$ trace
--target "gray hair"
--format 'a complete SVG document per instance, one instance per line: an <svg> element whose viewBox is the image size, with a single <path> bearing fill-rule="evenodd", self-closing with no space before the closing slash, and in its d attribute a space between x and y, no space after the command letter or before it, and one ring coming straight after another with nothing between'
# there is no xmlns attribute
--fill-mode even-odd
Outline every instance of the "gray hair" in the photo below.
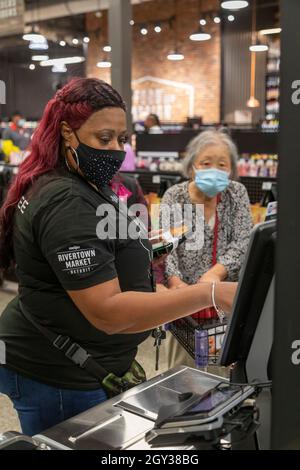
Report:
<svg viewBox="0 0 300 470"><path fill-rule="evenodd" d="M222 144L228 148L230 156L231 164L231 179L236 180L238 179L237 169L238 153L237 147L231 138L228 134L221 130L211 129L202 132L189 142L186 151L186 155L183 161L183 175L188 178L191 178L193 167L194 162L198 155L206 148L211 145L215 145Z"/></svg>

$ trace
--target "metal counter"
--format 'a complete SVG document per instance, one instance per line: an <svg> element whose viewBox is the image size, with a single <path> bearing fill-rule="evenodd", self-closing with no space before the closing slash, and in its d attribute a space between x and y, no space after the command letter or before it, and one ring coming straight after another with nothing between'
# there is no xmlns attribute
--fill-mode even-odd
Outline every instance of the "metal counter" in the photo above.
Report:
<svg viewBox="0 0 300 470"><path fill-rule="evenodd" d="M220 382L220 377L187 367L180 366L158 376L85 412L78 415L49 429L40 435L34 436L35 439L46 444L51 448L76 450L85 449L95 450L114 449L155 449L145 442L145 434L153 428L159 408L164 405L170 405L178 403L178 395L188 392L200 394L204 393L215 386ZM181 446L176 449L191 449L191 446ZM173 446L167 449L175 449Z"/></svg>

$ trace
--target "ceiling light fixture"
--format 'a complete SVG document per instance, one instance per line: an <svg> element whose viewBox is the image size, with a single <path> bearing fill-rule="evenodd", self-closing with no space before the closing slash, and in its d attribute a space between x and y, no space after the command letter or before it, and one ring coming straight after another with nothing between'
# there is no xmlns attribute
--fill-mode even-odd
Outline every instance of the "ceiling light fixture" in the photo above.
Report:
<svg viewBox="0 0 300 470"><path fill-rule="evenodd" d="M73 38L72 41L72 42L74 45L78 45L79 41L77 38Z"/></svg>
<svg viewBox="0 0 300 470"><path fill-rule="evenodd" d="M229 15L228 17L228 21L233 22L235 19L234 15Z"/></svg>
<svg viewBox="0 0 300 470"><path fill-rule="evenodd" d="M229 1L224 1L221 3L221 7L224 9L235 10L237 10L245 8L249 5L249 2L245 0L231 0Z"/></svg>
<svg viewBox="0 0 300 470"><path fill-rule="evenodd" d="M130 20L129 24L132 26L135 24L134 20Z"/></svg>
<svg viewBox="0 0 300 470"><path fill-rule="evenodd" d="M90 38L86 36L86 37L83 38L83 42L87 44L88 43L90 42Z"/></svg>
<svg viewBox="0 0 300 470"><path fill-rule="evenodd" d="M103 51L107 52L111 52L111 46L109 45L107 45L103 47Z"/></svg>
<svg viewBox="0 0 300 470"><path fill-rule="evenodd" d="M45 61L49 59L49 56L47 55L33 55L31 58L32 61Z"/></svg>
<svg viewBox="0 0 300 470"><path fill-rule="evenodd" d="M53 65L52 70L51 68L52 72L57 73L63 73L67 72L67 68L65 64L56 64L58 65Z"/></svg>
<svg viewBox="0 0 300 470"><path fill-rule="evenodd" d="M63 64L69 64L80 63L85 61L85 58L83 57L78 56L74 56L72 57L58 58L45 61L43 61L39 64L42 66L51 66Z"/></svg>
<svg viewBox="0 0 300 470"><path fill-rule="evenodd" d="M258 32L262 35L266 35L277 34L281 33L282 29L283 28L272 28L268 29L261 30Z"/></svg>
<svg viewBox="0 0 300 470"><path fill-rule="evenodd" d="M48 50L49 46L48 47L48 43L46 39L45 38L43 42L39 42L31 41L29 44L29 49L32 50Z"/></svg>
<svg viewBox="0 0 300 470"><path fill-rule="evenodd" d="M111 66L111 62L103 60L104 61L101 61L96 64L98 68L110 68Z"/></svg>
<svg viewBox="0 0 300 470"><path fill-rule="evenodd" d="M148 29L146 27L142 27L140 30L140 33L143 35L147 35L148 33Z"/></svg>
<svg viewBox="0 0 300 470"><path fill-rule="evenodd" d="M35 70L35 68L36 68L34 64L30 64L29 67L30 70Z"/></svg>
<svg viewBox="0 0 300 470"><path fill-rule="evenodd" d="M196 32L190 35L190 40L195 41L205 41L211 39L211 34L207 33L200 27Z"/></svg>
<svg viewBox="0 0 300 470"><path fill-rule="evenodd" d="M66 42L63 40L62 39L59 43L59 45L63 47L66 46Z"/></svg>
<svg viewBox="0 0 300 470"><path fill-rule="evenodd" d="M249 48L250 51L253 52L263 52L268 51L269 47L267 46L269 45L263 44L259 41L255 44L252 44Z"/></svg>
<svg viewBox="0 0 300 470"><path fill-rule="evenodd" d="M46 41L46 39L43 35L34 33L28 33L30 34L25 34L22 36L23 40L35 42L42 42Z"/></svg>
<svg viewBox="0 0 300 470"><path fill-rule="evenodd" d="M184 59L184 55L181 53L176 49L177 50L175 50L171 52L167 55L167 59L171 61L180 61Z"/></svg>
<svg viewBox="0 0 300 470"><path fill-rule="evenodd" d="M217 16L215 17L214 17L213 21L217 24L219 24L221 22L221 18Z"/></svg>
<svg viewBox="0 0 300 470"><path fill-rule="evenodd" d="M208 22L204 19L200 19L199 23L200 23L201 26L205 26L207 23Z"/></svg>
<svg viewBox="0 0 300 470"><path fill-rule="evenodd" d="M161 26L159 25L155 25L154 30L156 33L160 33L162 30Z"/></svg>

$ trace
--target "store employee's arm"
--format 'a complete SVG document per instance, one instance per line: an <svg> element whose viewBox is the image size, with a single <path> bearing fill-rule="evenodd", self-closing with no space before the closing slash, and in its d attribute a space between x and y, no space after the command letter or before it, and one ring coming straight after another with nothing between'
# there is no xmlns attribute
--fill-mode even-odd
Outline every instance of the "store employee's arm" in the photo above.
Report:
<svg viewBox="0 0 300 470"><path fill-rule="evenodd" d="M211 285L204 283L176 290L154 293L132 292L121 292L118 280L114 279L86 289L67 291L70 297L81 312L92 325L108 334L141 332L193 313L201 309L212 305L211 300ZM234 283L225 283L216 285L216 300L219 306L225 310L230 311L231 306L236 287Z"/></svg>

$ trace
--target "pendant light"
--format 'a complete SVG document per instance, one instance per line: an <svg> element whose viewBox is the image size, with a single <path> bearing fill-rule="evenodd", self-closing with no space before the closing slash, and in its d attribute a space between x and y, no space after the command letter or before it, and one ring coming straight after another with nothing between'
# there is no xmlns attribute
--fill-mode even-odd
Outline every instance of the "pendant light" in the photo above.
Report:
<svg viewBox="0 0 300 470"><path fill-rule="evenodd" d="M256 68L256 52L252 51L251 52L251 67L250 88L250 97L248 101L247 102L247 106L250 108L256 108L260 106L260 102L255 97L255 90ZM252 13L252 43L253 45L255 41L256 31L256 0L253 0Z"/></svg>
<svg viewBox="0 0 300 470"><path fill-rule="evenodd" d="M167 59L173 61L179 61L184 59L184 55L181 53L176 49L175 50L170 52L167 56Z"/></svg>
<svg viewBox="0 0 300 470"><path fill-rule="evenodd" d="M206 32L204 28L204 24L205 26L207 22L205 19L200 19L199 24L200 22L200 25L198 29L193 33L189 36L189 39L193 41L206 41L211 39L211 34ZM199 17L201 16L203 9L201 8L202 4L202 0L201 2L201 6L199 2L198 5L199 13Z"/></svg>
<svg viewBox="0 0 300 470"><path fill-rule="evenodd" d="M258 52L263 52L268 51L269 48L267 44L263 43L258 39L256 30L257 16L256 4L256 0L254 0L253 3L253 8L252 15L253 13L252 32L252 42L250 47L249 48L250 51L255 53Z"/></svg>
<svg viewBox="0 0 300 470"><path fill-rule="evenodd" d="M263 52L268 51L269 48L268 45L264 44L260 41L259 40L257 41L249 47L249 50L253 52Z"/></svg>
<svg viewBox="0 0 300 470"><path fill-rule="evenodd" d="M167 56L167 59L171 61L182 61L184 58L184 54L179 50L177 42L177 18L176 14L177 8L177 0L175 4L174 0L173 1L173 6L175 13L174 17L171 19L170 26L173 32L174 48ZM175 26L173 25L173 21L175 22Z"/></svg>
<svg viewBox="0 0 300 470"><path fill-rule="evenodd" d="M245 8L249 5L249 2L245 0L230 0L226 1L222 1L221 6L224 9L233 10L237 10Z"/></svg>
<svg viewBox="0 0 300 470"><path fill-rule="evenodd" d="M203 41L210 40L212 35L204 31L204 29L200 26L197 31L190 35L190 40L195 41Z"/></svg>

